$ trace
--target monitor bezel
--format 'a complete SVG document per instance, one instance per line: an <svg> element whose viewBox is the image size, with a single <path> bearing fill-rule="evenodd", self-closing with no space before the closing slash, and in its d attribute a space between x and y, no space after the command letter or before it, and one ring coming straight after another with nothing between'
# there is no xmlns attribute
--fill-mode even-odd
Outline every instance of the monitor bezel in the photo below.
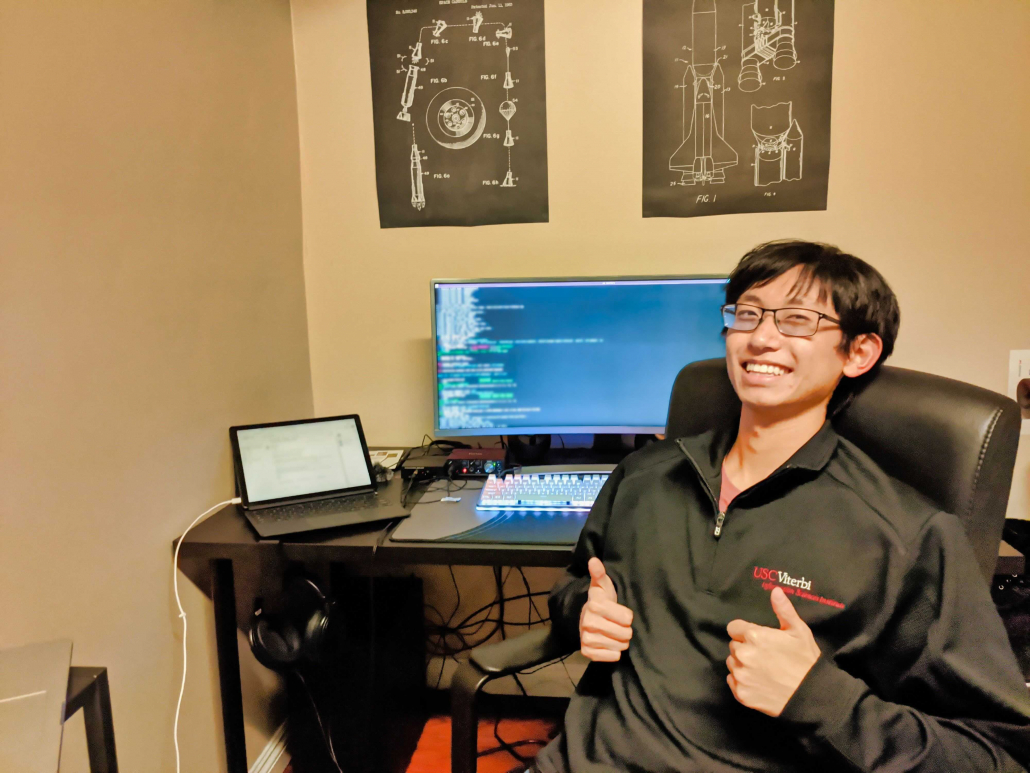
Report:
<svg viewBox="0 0 1030 773"><path fill-rule="evenodd" d="M664 433L666 426L618 426L604 425L582 426L548 426L469 428L440 428L439 397L438 346L436 322L436 289L438 285L536 284L593 283L650 283L663 281L702 280L728 281L729 277L725 274L702 274L664 275L545 277L520 277L448 279L431 279L429 284L430 294L433 395L434 437L479 437L515 435L564 434L653 434Z"/></svg>

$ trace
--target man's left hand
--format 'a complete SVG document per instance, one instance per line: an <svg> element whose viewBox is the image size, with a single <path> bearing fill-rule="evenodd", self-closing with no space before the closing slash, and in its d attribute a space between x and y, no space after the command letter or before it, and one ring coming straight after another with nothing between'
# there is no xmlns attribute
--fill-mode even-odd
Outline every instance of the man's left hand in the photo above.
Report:
<svg viewBox="0 0 1030 773"><path fill-rule="evenodd" d="M738 619L731 621L727 627L730 638L730 654L726 661L729 671L727 681L734 696L741 704L774 717L778 716L821 654L810 629L800 617L781 588L775 587L771 594L772 607L780 623L780 629L771 628Z"/></svg>

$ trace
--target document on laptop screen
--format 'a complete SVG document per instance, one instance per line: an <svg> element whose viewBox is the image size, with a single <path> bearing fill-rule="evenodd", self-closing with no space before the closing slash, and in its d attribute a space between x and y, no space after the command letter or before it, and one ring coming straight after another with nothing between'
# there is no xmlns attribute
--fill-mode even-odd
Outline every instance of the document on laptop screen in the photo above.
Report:
<svg viewBox="0 0 1030 773"><path fill-rule="evenodd" d="M237 433L240 454L248 497L252 503L371 485L360 437L353 419L340 420L242 430Z"/></svg>

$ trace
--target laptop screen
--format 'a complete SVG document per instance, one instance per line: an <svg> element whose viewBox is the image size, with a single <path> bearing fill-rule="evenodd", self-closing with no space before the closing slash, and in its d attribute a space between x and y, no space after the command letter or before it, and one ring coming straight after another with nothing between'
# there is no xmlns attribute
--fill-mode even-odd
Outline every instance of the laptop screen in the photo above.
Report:
<svg viewBox="0 0 1030 773"><path fill-rule="evenodd" d="M294 422L270 426L233 428L242 473L245 501L253 503L338 492L372 485L366 451L358 419L354 416L308 422Z"/></svg>

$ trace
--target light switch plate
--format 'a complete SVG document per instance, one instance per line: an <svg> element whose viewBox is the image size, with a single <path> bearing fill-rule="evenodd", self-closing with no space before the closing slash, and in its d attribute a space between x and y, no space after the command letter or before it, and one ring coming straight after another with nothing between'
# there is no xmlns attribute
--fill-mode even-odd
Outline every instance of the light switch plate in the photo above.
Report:
<svg viewBox="0 0 1030 773"><path fill-rule="evenodd" d="M1021 380L1030 380L1030 349L1010 350L1008 395L1018 402L1017 391L1017 386ZM1021 435L1030 435L1030 405L1021 405L1022 413Z"/></svg>

